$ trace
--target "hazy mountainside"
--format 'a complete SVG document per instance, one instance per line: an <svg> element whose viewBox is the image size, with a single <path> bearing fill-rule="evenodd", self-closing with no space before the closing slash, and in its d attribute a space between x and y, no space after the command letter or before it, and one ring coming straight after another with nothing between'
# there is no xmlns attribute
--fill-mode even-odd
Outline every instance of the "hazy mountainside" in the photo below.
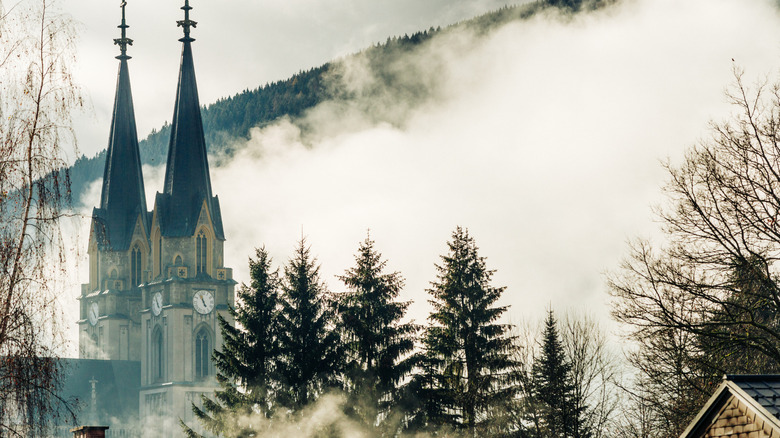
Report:
<svg viewBox="0 0 780 438"><path fill-rule="evenodd" d="M264 126L283 116L296 117L325 101L345 102L355 97L355 92L373 101L382 102L382 93L391 88L395 96L402 95L410 105L420 104L435 94L438 86L424 75L415 75L401 60L403 55L418 48L434 36L466 28L477 34L485 34L509 22L526 19L551 6L573 11L598 8L617 0L594 0L584 3L580 0L541 0L522 5L503 8L445 28L430 29L401 37L388 38L386 42L368 48L359 53L297 74L288 79L272 83L219 100L201 109L208 153L218 161L211 165L219 165L221 160L231 157L236 147L249 139L251 128ZM79 206L86 185L102 176L106 154L105 149L93 157L80 157L69 170L74 204ZM158 130L153 130L140 144L141 163L155 166L165 163L171 127L167 123ZM344 64L354 61L358 57L379 81L375 86L362 87L358 90L345 86L349 80L345 75ZM403 108L388 108L377 115L390 124L403 124Z"/></svg>

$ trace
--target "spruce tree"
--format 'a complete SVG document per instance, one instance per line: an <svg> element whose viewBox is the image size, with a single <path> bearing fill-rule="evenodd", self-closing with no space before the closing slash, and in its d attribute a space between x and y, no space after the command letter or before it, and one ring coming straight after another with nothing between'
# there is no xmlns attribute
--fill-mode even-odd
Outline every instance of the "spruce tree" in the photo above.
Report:
<svg viewBox="0 0 780 438"><path fill-rule="evenodd" d="M272 395L276 380L273 367L273 360L278 354L277 337L279 295L279 285L278 270L272 270L270 258L264 247L256 250L256 259L249 259L251 284L242 285L237 294L236 307L228 309L237 324L236 326L219 315L219 322L223 339L222 351L214 351L213 358L217 371L216 378L221 388L214 393L214 400L204 396L202 410L193 404L192 409L204 429L219 436L250 436L253 430L238 423L241 416L256 415L258 410L268 418L272 412ZM182 423L185 434L191 437L200 436Z"/></svg>
<svg viewBox="0 0 780 438"><path fill-rule="evenodd" d="M583 430L581 418L584 410L584 404L575 402L575 390L571 375L571 366L566 357L557 329L557 324L552 310L549 309L544 328L541 355L534 363L532 373L534 398L541 406L541 423L540 428L544 437L575 437L579 438L589 436L586 430Z"/></svg>
<svg viewBox="0 0 780 438"><path fill-rule="evenodd" d="M284 270L278 339L280 353L275 362L282 386L276 398L279 404L291 410L296 411L314 401L327 390L339 386L342 366L342 350L340 337L335 328L335 316L326 286L320 281L318 264L310 255L310 249L302 237L299 243L294 257L290 259Z"/></svg>
<svg viewBox="0 0 780 438"><path fill-rule="evenodd" d="M347 269L344 275L337 277L347 286L347 291L338 295L337 307L347 355L346 386L349 395L348 410L367 427L373 428L376 424L375 435L385 434L394 435L392 424L383 424L383 420L394 419L391 413L400 401L402 380L413 371L410 355L414 347L413 337L419 328L412 323L400 324L410 302L395 301L403 285L403 279L398 272L385 273L386 263L374 247L374 241L367 237L359 246L354 267Z"/></svg>
<svg viewBox="0 0 780 438"><path fill-rule="evenodd" d="M427 373L428 386L423 392L436 398L436 403L427 402L426 406L435 408L433 412L426 412L429 422L440 422L468 430L471 436L491 425L489 414L492 408L513 398L518 390L518 364L513 357L514 337L509 334L511 326L497 322L508 307L494 305L506 288L491 286L490 281L494 271L486 269L485 257L480 257L474 240L465 229L459 227L452 233L452 240L448 243L449 253L441 258L443 264L437 265L438 277L429 290L433 311L428 318L431 324L427 329L424 339L424 364L433 370Z"/></svg>

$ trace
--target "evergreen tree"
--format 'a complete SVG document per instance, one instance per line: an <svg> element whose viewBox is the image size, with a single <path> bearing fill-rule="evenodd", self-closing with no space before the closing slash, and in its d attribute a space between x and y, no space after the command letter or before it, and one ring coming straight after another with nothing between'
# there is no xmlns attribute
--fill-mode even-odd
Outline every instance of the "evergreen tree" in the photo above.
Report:
<svg viewBox="0 0 780 438"><path fill-rule="evenodd" d="M291 258L284 270L278 339L280 354L275 362L282 386L276 398L280 405L296 411L314 401L328 389L338 387L342 363L342 350L340 337L335 328L335 317L326 287L319 279L319 267L310 255L310 249L302 237L297 247L295 256Z"/></svg>
<svg viewBox="0 0 780 438"><path fill-rule="evenodd" d="M360 245L355 260L357 264L338 277L349 290L339 295L337 307L347 355L346 381L349 398L347 405L351 414L359 418L363 424L370 428L392 417L391 412L398 403L402 392L399 386L404 378L410 374L413 366L410 354L414 347L413 337L419 327L410 323L401 325L400 321L410 303L395 301L403 285L403 279L398 272L384 273L387 263L374 248L374 242L368 237ZM384 431L392 437L395 431L391 427ZM381 427L374 431L381 434Z"/></svg>
<svg viewBox="0 0 780 438"><path fill-rule="evenodd" d="M509 334L510 325L496 323L508 307L494 305L506 288L490 286L490 281L494 272L486 268L484 257L480 257L474 240L465 229L459 227L453 232L449 247L449 254L441 257L443 263L437 266L438 278L428 291L432 297L430 302L433 307L424 341L424 362L431 370L426 377L428 385L421 385L426 396L436 398L435 403L425 402L435 410L424 413L430 423L440 422L468 430L470 435L489 427L492 408L513 398L518 390L518 363L513 357L514 337Z"/></svg>
<svg viewBox="0 0 780 438"><path fill-rule="evenodd" d="M564 8L575 11L579 9L582 4L582 0L547 0L548 4L555 7Z"/></svg>
<svg viewBox="0 0 780 438"><path fill-rule="evenodd" d="M241 416L257 414L257 410L269 418L272 412L272 394L276 378L273 367L274 358L278 355L277 336L279 297L279 285L278 270L272 270L270 258L264 247L256 250L256 259L249 259L251 286L244 285L239 289L236 307L228 309L238 325L233 324L222 317L218 316L223 339L222 351L214 351L213 359L217 373L216 377L221 389L214 393L215 401L203 395L203 409L193 405L192 410L205 430L220 436L249 436L257 432L238 423ZM186 435L194 437L200 436L182 423Z"/></svg>
<svg viewBox="0 0 780 438"><path fill-rule="evenodd" d="M549 310L545 323L541 355L535 362L533 366L533 392L534 398L541 406L541 422L540 426L541 436L548 438L569 437L585 438L591 435L583 428L581 419L584 409L584 404L575 402L575 390L571 375L571 366L566 357L557 329L557 324L552 310Z"/></svg>

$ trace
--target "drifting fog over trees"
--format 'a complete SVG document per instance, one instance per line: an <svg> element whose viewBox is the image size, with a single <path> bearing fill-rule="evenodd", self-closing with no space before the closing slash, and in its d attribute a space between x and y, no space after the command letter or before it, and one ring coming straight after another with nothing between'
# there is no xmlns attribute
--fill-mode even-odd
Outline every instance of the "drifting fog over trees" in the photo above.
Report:
<svg viewBox="0 0 780 438"><path fill-rule="evenodd" d="M341 436L352 430L368 436L437 435L543 437L673 437L683 430L725 373L777 373L780 366L780 302L776 264L780 248L780 131L780 86L770 83L747 87L739 70L728 96L737 111L732 119L713 124L710 137L690 149L682 163L668 163L667 203L657 210L665 241L633 240L624 263L608 275L614 317L630 340L624 365L608 347L603 329L591 317L548 310L532 328L510 324L500 298L508 290L492 283L493 272L466 228L456 228L444 248L427 292L432 309L425 321L410 321L406 313L410 303L398 300L405 280L382 255L370 236L358 244L354 265L343 270L338 290L328 290L319 273L320 266L304 238L295 246L291 259L277 267L262 246L249 261L250 281L239 289L236 307L231 310L238 326L221 323L225 346L213 356L221 389L194 408L196 421L182 426L187 435L260 436L309 421L309 436ZM64 151L70 134L69 113L82 103L68 73L73 32L71 21L51 12L49 1L41 0L29 9L0 10L0 71L4 79L0 104L0 350L0 427L9 434L41 435L63 406L56 395L60 377L56 354L60 338L56 272L64 258L58 225L68 203L69 181ZM321 83L321 73L339 74L330 64L221 101L203 111L214 144L224 140L221 136L246 136L249 129L283 116L299 114L324 98L341 98ZM395 55L441 31L432 29L369 49L368 60ZM543 8L542 1L526 9L507 9L476 20L484 26ZM573 12L584 8L580 1L547 2ZM149 150L167 135L165 126L146 140ZM83 158L75 166L102 168L101 161ZM164 154L160 145L150 160Z"/></svg>

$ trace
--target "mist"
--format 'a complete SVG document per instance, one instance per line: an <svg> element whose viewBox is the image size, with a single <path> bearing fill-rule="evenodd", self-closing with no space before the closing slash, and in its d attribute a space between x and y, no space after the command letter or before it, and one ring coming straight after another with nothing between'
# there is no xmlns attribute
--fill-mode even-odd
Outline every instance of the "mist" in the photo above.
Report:
<svg viewBox="0 0 780 438"><path fill-rule="evenodd" d="M219 196L226 234L225 262L239 282L249 282L247 260L257 246L265 245L277 265L286 263L297 241L304 235L321 264L321 273L332 291L343 290L336 276L352 265L354 253L368 231L387 260L389 269L400 271L407 281L401 299L414 301L409 316L422 324L428 313L426 288L436 275L436 265L455 226L468 227L494 275L493 286L508 286L499 304L510 304L507 320L537 319L548 305L558 311L583 310L606 322L610 316L604 273L617 267L627 249L626 240L639 236L659 236L651 208L663 202L664 160L678 161L686 148L708 137L708 121L725 119L732 112L722 92L733 81L732 68L744 68L748 82L776 74L780 45L780 16L770 0L624 0L617 6L572 17L551 13L509 24L480 37L465 30L441 34L399 61L395 68L411 73L402 80L430 84L432 91L417 99L383 86L360 56L346 59L342 72L332 77L330 87L352 91L355 100L325 102L298 119L283 118L269 126L256 130L233 158L211 169L213 191ZM154 192L162 189L163 168L144 168L150 208ZM86 279L86 263L82 263L80 279ZM82 234L81 244L85 249L87 234ZM91 199L97 204L99 186Z"/></svg>

